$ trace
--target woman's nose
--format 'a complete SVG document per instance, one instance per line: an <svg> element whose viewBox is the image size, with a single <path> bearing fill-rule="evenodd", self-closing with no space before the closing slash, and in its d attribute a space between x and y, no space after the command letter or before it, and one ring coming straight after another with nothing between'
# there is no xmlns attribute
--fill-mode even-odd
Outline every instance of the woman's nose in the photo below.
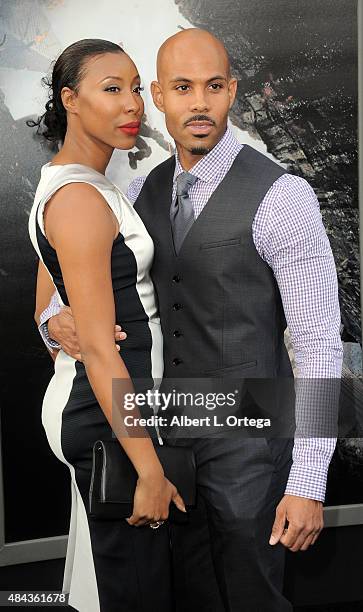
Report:
<svg viewBox="0 0 363 612"><path fill-rule="evenodd" d="M142 102L141 97L139 101L135 95L131 91L123 101L123 104L125 112L130 114L131 113L135 113L139 112L142 107Z"/></svg>

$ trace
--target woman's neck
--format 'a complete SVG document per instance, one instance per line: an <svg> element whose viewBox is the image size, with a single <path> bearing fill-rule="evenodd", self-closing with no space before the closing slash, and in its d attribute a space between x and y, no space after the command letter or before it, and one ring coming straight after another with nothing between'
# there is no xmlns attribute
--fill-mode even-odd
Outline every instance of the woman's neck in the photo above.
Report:
<svg viewBox="0 0 363 612"><path fill-rule="evenodd" d="M86 142L79 138L73 139L67 133L61 150L53 157L51 164L81 164L90 167L103 174L104 174L113 152L113 148L103 144L88 140Z"/></svg>

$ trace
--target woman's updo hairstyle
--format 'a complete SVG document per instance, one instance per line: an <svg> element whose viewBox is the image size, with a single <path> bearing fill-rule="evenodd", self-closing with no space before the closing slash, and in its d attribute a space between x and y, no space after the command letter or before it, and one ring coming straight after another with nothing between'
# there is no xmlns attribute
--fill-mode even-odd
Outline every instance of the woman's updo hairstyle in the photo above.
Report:
<svg viewBox="0 0 363 612"><path fill-rule="evenodd" d="M37 134L40 134L53 143L62 142L63 144L67 128L67 120L66 111L63 105L61 97L61 92L64 87L68 87L76 92L83 77L85 64L87 60L91 57L107 53L117 53L124 52L120 46L112 42L100 39L82 39L70 45L63 51L54 64L51 77L42 77L42 83L49 88L49 99L45 105L46 112L35 121L29 120L26 122L29 127L37 127Z"/></svg>

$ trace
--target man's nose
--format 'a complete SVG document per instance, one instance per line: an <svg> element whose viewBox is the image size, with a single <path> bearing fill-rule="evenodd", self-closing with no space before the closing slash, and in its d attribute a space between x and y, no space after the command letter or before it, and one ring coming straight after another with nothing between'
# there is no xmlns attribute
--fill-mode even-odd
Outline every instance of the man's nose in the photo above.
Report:
<svg viewBox="0 0 363 612"><path fill-rule="evenodd" d="M209 109L209 105L204 90L195 90L193 99L191 102L191 111L194 112L199 112L199 113L207 111Z"/></svg>

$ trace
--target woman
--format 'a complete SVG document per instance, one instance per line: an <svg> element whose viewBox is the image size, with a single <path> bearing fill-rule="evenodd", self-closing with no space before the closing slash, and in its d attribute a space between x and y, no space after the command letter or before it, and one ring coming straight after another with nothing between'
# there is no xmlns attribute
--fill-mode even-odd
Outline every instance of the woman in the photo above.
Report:
<svg viewBox="0 0 363 612"><path fill-rule="evenodd" d="M122 424L115 427L115 416L112 412L112 379L123 379L129 391L132 380L147 379L151 388L154 380L162 377L162 340L153 287L149 274L153 253L153 244L141 220L119 190L103 176L114 148L129 150L134 146L143 113L140 80L134 63L118 45L98 39L85 39L72 44L60 56L54 66L51 85L52 94L44 115L35 125L46 125L45 138L63 142L62 148L42 170L29 223L31 239L41 261L38 278L41 285L49 272L64 304L72 307L83 360L78 362L61 350L55 359L55 373L45 395L42 412L42 421L52 450L70 469L72 485L72 509L63 590L70 593L69 602L75 609L87 612L139 611L170 612L172 608L170 589L169 545L167 529L162 523L167 517L171 500L183 511L184 504L175 487L165 477L150 437L128 438L123 436ZM132 516L126 520L97 521L88 516L88 498L94 441L112 437L112 427L139 475ZM122 322L128 334L120 352L115 349L114 328L116 320Z"/></svg>

